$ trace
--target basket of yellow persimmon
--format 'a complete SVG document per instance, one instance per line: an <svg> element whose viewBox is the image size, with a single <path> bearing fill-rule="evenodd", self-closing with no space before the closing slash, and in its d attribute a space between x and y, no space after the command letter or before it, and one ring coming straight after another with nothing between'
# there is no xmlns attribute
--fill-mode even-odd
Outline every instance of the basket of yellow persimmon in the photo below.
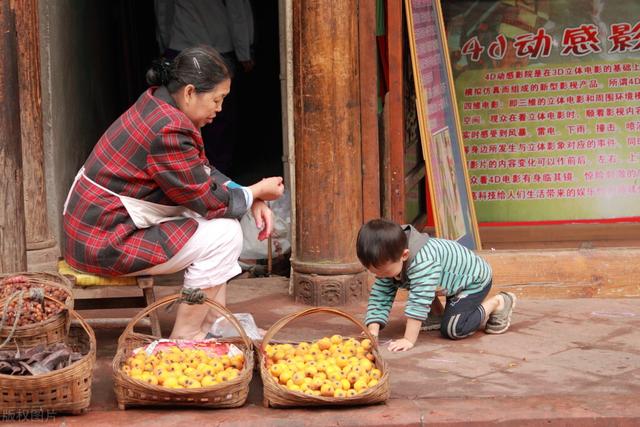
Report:
<svg viewBox="0 0 640 427"><path fill-rule="evenodd" d="M306 310L284 317L274 324L266 333L259 351L260 361L260 370L263 382L264 397L263 402L265 407L335 406L372 404L386 401L390 395L388 370L386 364L379 354L376 341L361 322L345 312L330 308L319 307ZM311 341L293 342L276 342L273 337L292 321L318 312L346 318L364 332L362 337L346 337L336 334Z"/></svg>
<svg viewBox="0 0 640 427"><path fill-rule="evenodd" d="M126 327L118 342L118 349L113 361L114 388L120 410L133 406L193 406L215 408L228 408L242 406L246 401L253 370L253 345L238 321L227 309L210 299L206 299L202 302L213 308L229 322L239 333L239 339L171 340L140 333L133 330L135 324L152 311L178 300L181 296L175 295L158 301L139 313Z"/></svg>

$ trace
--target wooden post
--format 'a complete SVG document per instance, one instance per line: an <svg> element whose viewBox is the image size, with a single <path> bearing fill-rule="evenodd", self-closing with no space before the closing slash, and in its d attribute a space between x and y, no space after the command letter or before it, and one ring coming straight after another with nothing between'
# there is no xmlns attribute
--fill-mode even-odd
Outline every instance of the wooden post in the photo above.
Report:
<svg viewBox="0 0 640 427"><path fill-rule="evenodd" d="M0 51L3 57L0 63L0 241L0 273L26 270L26 256L24 210L22 182L22 162L20 130L20 113L18 81L16 31L14 11L11 9L9 0L3 0L0 4Z"/></svg>
<svg viewBox="0 0 640 427"><path fill-rule="evenodd" d="M17 35L18 57L18 70L20 105L20 115L22 146L23 178L25 213L26 244L28 250L48 248L55 245L55 241L50 234L47 217L47 208L44 173L44 155L42 121L39 45L38 7L37 0L21 0L15 11L16 26L21 29Z"/></svg>
<svg viewBox="0 0 640 427"><path fill-rule="evenodd" d="M362 197L362 157L359 60L359 13L357 0L332 2L330 6L323 0L300 0L293 2L294 133L295 137L296 223L295 257L292 261L292 280L296 301L312 305L342 305L366 296L366 273L355 255L355 239L363 218Z"/></svg>
<svg viewBox="0 0 640 427"><path fill-rule="evenodd" d="M404 139L405 125L404 121L403 38L404 19L403 12L403 2L399 0L388 0L387 5L387 25L389 73L389 90L386 108L388 108L388 138L386 142L389 146L389 176L390 180L389 211L390 219L400 223L405 223L405 186L404 179L405 175L404 166Z"/></svg>
<svg viewBox="0 0 640 427"><path fill-rule="evenodd" d="M377 72L378 66L375 34L376 18L375 1L367 0L359 0L359 52L360 94L362 155L363 211L363 222L380 216L380 159L378 135L377 100Z"/></svg>

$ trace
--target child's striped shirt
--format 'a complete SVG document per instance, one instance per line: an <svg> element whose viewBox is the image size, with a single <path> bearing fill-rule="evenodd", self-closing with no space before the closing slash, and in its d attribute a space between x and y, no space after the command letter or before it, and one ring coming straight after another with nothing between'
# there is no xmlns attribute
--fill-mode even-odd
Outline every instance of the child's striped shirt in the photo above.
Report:
<svg viewBox="0 0 640 427"><path fill-rule="evenodd" d="M435 238L429 238L424 245L415 255L411 254L403 275L403 280L399 281L392 278L377 278L373 286L370 294L365 324L378 323L383 327L387 323L390 310L396 295L398 288L409 289L409 294L405 309L405 316L419 320L425 320L430 312L431 304L436 295L436 290L441 291L448 296L456 295L473 294L482 290L492 280L492 272L488 263L470 250L455 241Z"/></svg>

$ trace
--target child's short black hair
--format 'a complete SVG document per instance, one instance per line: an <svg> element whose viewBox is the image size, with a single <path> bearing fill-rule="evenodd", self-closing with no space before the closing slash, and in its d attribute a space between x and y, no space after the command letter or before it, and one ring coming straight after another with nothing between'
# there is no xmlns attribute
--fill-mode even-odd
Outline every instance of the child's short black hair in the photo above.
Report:
<svg viewBox="0 0 640 427"><path fill-rule="evenodd" d="M369 221L361 227L357 237L356 249L358 258L365 267L378 267L386 263L398 261L402 256L403 251L408 248L408 243L406 235L401 226L391 221L384 219L375 219Z"/></svg>

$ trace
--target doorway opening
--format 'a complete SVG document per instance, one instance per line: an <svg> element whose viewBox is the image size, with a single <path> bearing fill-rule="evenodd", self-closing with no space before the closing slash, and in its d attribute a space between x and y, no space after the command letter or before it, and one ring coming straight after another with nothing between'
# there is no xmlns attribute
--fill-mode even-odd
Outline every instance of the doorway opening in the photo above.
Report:
<svg viewBox="0 0 640 427"><path fill-rule="evenodd" d="M116 0L73 4L61 2L39 2L39 23L41 36L43 129L46 155L47 193L52 195L47 205L53 233L63 242L61 218L64 200L76 174L102 135L113 122L131 106L148 87L145 76L153 61L161 56L156 34L155 3L163 0ZM239 87L233 87L239 98L238 135L233 146L232 166L227 175L241 185L251 185L266 176L286 176L283 153L286 149L283 143L280 65L280 2L250 1L254 18L254 52L255 66ZM289 212L291 203L288 197L283 203ZM209 160L216 167L216 158Z"/></svg>
<svg viewBox="0 0 640 427"><path fill-rule="evenodd" d="M254 32L253 57L256 65L249 73L239 70L234 77L233 89L237 111L235 119L237 124L228 174L230 178L242 185L250 185L266 176L283 176L283 149L280 74L279 23L278 3L250 0L253 12ZM161 55L156 36L156 19L153 0L143 0L135 1L119 0L113 3L113 13L116 41L120 55L115 60L114 78L120 81L118 101L119 110L113 120L130 106L147 87L145 74L152 61ZM210 153L209 160L216 167L215 153Z"/></svg>

